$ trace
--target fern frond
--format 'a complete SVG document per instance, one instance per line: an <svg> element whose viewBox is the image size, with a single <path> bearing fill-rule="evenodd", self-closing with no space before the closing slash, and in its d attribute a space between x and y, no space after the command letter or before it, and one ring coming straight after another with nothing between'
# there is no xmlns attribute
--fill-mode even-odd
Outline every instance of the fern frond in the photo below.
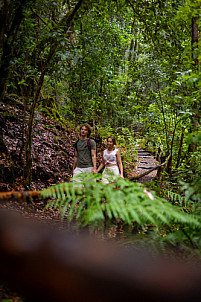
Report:
<svg viewBox="0 0 201 302"><path fill-rule="evenodd" d="M62 217L66 216L69 222L75 217L76 217L77 226L89 224L93 226L103 223L105 219L105 215L111 220L121 218L122 221L127 224L131 224L135 222L142 225L147 224L152 224L157 226L164 225L170 226L172 223L181 224L186 224L195 228L201 228L201 221L199 216L189 214L182 211L182 208L172 204L166 200L158 197L157 197L153 191L154 200L149 199L147 195L144 193L142 185L125 179L117 179L117 181L106 185L101 182L97 182L100 178L100 176L89 174L84 180L79 183L64 183L45 189L42 193L45 198L50 197L55 199L49 202L46 208L50 207L54 209L59 209ZM178 199L178 197L174 194L171 195Z"/></svg>
<svg viewBox="0 0 201 302"><path fill-rule="evenodd" d="M167 191L168 197L168 198L172 199L171 200L176 202L177 201L179 202L180 206L183 206L184 203L185 207L186 207L188 200L186 197L187 196L183 196L175 192L169 191L169 190Z"/></svg>
<svg viewBox="0 0 201 302"><path fill-rule="evenodd" d="M138 215L138 213L133 209L132 205L128 204L127 207L128 212L130 216L130 220L134 222L136 222L140 225L144 223L142 221L140 215Z"/></svg>

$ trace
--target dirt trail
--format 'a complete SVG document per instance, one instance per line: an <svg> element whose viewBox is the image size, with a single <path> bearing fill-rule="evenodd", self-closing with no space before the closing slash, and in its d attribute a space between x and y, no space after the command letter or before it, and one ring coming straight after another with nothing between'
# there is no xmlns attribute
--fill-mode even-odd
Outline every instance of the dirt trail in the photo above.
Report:
<svg viewBox="0 0 201 302"><path fill-rule="evenodd" d="M159 163L150 152L142 149L138 146L137 145L138 156L138 160L137 167L133 175L133 172L132 174L133 176L137 176L142 174L150 169L151 169L159 164ZM139 183L151 182L156 176L157 174L157 170L155 170L146 175L139 179L138 180Z"/></svg>

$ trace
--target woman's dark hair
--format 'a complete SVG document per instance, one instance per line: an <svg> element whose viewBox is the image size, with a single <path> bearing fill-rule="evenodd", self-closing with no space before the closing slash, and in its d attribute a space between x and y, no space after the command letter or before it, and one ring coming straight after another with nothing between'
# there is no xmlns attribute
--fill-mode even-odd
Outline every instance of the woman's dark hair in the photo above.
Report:
<svg viewBox="0 0 201 302"><path fill-rule="evenodd" d="M116 146L116 141L114 136L110 136L107 138L107 142L109 138L111 138L114 146L115 144Z"/></svg>
<svg viewBox="0 0 201 302"><path fill-rule="evenodd" d="M81 125L80 128L80 132L82 128L85 127L87 128L88 132L87 137L90 137L92 131L91 126L87 123L85 123Z"/></svg>

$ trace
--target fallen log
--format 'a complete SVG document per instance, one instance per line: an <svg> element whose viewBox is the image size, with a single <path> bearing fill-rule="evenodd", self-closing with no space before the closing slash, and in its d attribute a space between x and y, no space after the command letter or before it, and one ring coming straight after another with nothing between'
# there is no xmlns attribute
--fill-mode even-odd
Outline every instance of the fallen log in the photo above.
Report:
<svg viewBox="0 0 201 302"><path fill-rule="evenodd" d="M34 199L40 198L41 196L41 192L39 191L11 191L9 192L0 192L0 202L7 200L16 200L24 202L25 201L30 201Z"/></svg>
<svg viewBox="0 0 201 302"><path fill-rule="evenodd" d="M165 166L168 162L169 158L170 160L171 155L169 155L165 161L165 162L154 167L148 171L145 172L137 176L132 176L127 179L132 180L136 180L141 178L149 174L153 171L159 169L161 167Z"/></svg>
<svg viewBox="0 0 201 302"><path fill-rule="evenodd" d="M35 202L38 200L44 199L44 197L42 197L42 191L11 191L9 192L0 192L0 202L2 202L8 200L16 200L19 202L24 202L24 201L28 202L34 200ZM52 192L53 190L55 191L57 190L49 186L49 188ZM79 192L83 189L82 188L78 188ZM63 189L65 193L65 191L67 189Z"/></svg>
<svg viewBox="0 0 201 302"><path fill-rule="evenodd" d="M194 263L171 261L159 256L152 256L148 251L133 249L124 249L118 245L110 245L88 237L69 234L40 224L33 223L3 210L0 213L0 281L19 294L29 302L78 302L82 301L93 302L113 302L132 301L139 302L143 301L156 302L185 302L201 300L201 269L200 264L192 265Z"/></svg>

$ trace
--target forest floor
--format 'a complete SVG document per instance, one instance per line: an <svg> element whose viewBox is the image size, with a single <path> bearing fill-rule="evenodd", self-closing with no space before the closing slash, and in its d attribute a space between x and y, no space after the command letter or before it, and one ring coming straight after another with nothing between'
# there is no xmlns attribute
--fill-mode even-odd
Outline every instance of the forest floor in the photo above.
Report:
<svg viewBox="0 0 201 302"><path fill-rule="evenodd" d="M29 188L23 186L23 176L24 154L23 149L24 140L22 136L27 130L23 122L24 114L22 104L13 100L13 104L0 103L0 122L1 134L7 147L7 152L0 152L0 192L12 191L39 190L58 183L69 181L72 175L72 170L74 153L74 149L73 145L77 139L79 134L79 130L68 126L63 125L58 121L53 120L43 115L38 111L36 111L33 128L32 157L32 181ZM156 161L152 155L138 147L138 161L137 168L127 173L127 176L135 176L140 174L150 167L156 166ZM97 161L99 166L101 160L101 152L105 147L101 137L97 136L92 136L96 141L98 149ZM155 170L151 174L139 180L140 183L149 182L157 175ZM27 121L29 112L25 112L25 120Z"/></svg>
<svg viewBox="0 0 201 302"><path fill-rule="evenodd" d="M32 181L29 188L25 187L23 183L23 154L22 150L23 144L22 134L24 125L23 121L24 113L22 104L9 98L9 104L0 103L0 122L1 134L8 149L7 152L0 152L0 192L34 190L39 191L47 187L63 182L68 182L72 175L72 171L74 151L73 145L77 139L79 134L79 130L68 126L64 126L59 122L46 117L36 110L36 113L33 128L33 133L32 154L33 158ZM6 200L0 202L0 209L4 209L13 210L19 213L23 216L49 223L60 223L60 217L58 212L50 209L44 211L44 201L38 201L29 203L10 200ZM127 173L127 177L137 176L157 165L157 162L151 153L137 147L138 155L138 162L135 168ZM105 147L101 137L97 136L93 138L95 139L98 147L97 158L98 166L101 162L101 152ZM138 182L142 183L151 182L155 177L157 172L156 170L139 179ZM25 115L25 119L27 119L28 111ZM24 132L28 131L25 127Z"/></svg>
<svg viewBox="0 0 201 302"><path fill-rule="evenodd" d="M36 112L33 129L33 158L32 181L29 188L25 187L23 183L23 154L22 150L23 144L22 133L27 131L26 127L23 131L23 119L24 113L20 103L11 102L11 104L0 103L0 122L1 134L7 147L7 152L1 152L0 157L0 192L34 190L39 191L45 188L61 182L67 182L71 179L74 151L73 143L77 140L79 131L68 126L64 127L62 124L40 114L40 112ZM65 228L65 222L61 222L59 213L50 209L44 211L45 202L37 200L29 203L25 201L20 202L16 201L5 200L0 202L0 209L5 209L10 211L14 211L26 218L57 226L61 228ZM138 162L137 167L131 171L127 176L136 176L158 164L151 154L138 148ZM14 302L22 301L17 295L4 287L0 286L0 301L8 299ZM100 137L95 137L98 148L98 165L101 161L101 150L105 148ZM154 171L147 175L137 181L143 183L152 181L158 172ZM26 112L25 118L26 120L28 115Z"/></svg>
<svg viewBox="0 0 201 302"><path fill-rule="evenodd" d="M15 191L21 191L34 190L39 191L47 187L63 182L68 182L72 175L72 171L74 151L73 145L78 137L79 131L67 126L65 127L59 122L43 116L40 112L36 112L33 129L33 135L32 152L33 158L32 181L29 188L26 188L23 183L23 152L21 151L23 146L22 134L23 130L23 110L19 104L14 102L13 104L0 103L0 125L3 138L8 149L8 153L4 152L0 153L0 192ZM20 213L24 216L34 217L46 221L54 220L59 220L59 216L57 212L50 210L43 212L44 202L32 202L32 204L22 203L8 200L0 203L0 208L12 209ZM138 162L135 168L129 172L127 176L138 176L148 169L154 167L157 163L151 153L137 147L138 155ZM101 151L106 147L100 137L94 137L98 147L97 158L98 166L101 161ZM156 170L139 179L138 182L143 183L152 181L157 174Z"/></svg>
<svg viewBox="0 0 201 302"><path fill-rule="evenodd" d="M29 190L40 190L48 186L61 182L69 181L72 169L74 152L73 143L76 141L78 133L73 129L69 127L64 127L60 123L50 119L40 114L40 112L36 112L34 121L33 130L32 157L32 163L33 167L32 172L32 181L30 185ZM17 107L14 105L7 105L1 102L0 107L0 125L3 138L8 150L8 154L2 153L0 159L0 166L1 170L0 181L0 191L21 190L27 190L23 185L23 164L24 155L22 150L24 149L22 133L28 131L22 127L24 127L23 118L24 113L22 109ZM24 115L27 122L28 112Z"/></svg>

